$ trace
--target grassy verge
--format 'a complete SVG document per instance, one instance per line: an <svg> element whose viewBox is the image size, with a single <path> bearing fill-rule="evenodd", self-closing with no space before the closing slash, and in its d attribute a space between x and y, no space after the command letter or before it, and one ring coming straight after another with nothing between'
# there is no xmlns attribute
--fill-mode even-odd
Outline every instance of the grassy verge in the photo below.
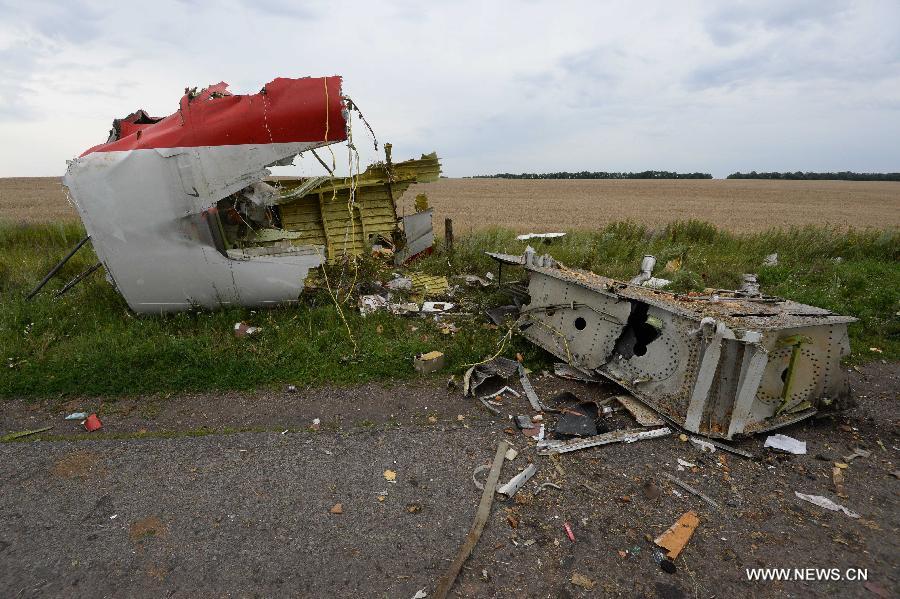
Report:
<svg viewBox="0 0 900 599"><path fill-rule="evenodd" d="M234 308L157 317L136 317L99 272L57 301L50 297L64 282L96 261L90 250L82 250L37 299L26 303L22 297L84 233L78 225L0 225L0 397L103 395L246 389L267 385L345 383L413 376L411 357L418 352L439 349L447 354L450 371L494 353L500 332L484 328L477 312L500 301L493 291L465 291L465 309L475 316L452 318L460 332L450 337L428 321L375 314L363 319L354 308L345 305L346 320L360 347L356 354L333 303L325 292L306 294L298 306L258 311ZM537 251L548 251L564 263L623 278L634 274L644 253L654 253L659 259L658 275L672 278L679 290L713 287L735 288L742 272L758 272L763 291L860 317L861 321L850 328L855 359L900 359L900 323L897 291L900 287L900 232L844 231L815 227L738 236L692 220L653 231L631 223L617 223L595 232L575 232ZM492 250L520 253L524 247L509 230L489 229L458 239L450 257L439 250L416 267L437 274L484 273L494 265L482 252ZM518 339L509 347L537 363L549 360L545 353ZM238 320L264 328L258 337L235 339L231 328ZM760 267L765 254L779 252L779 266ZM677 258L682 262L678 272L662 273L662 264Z"/></svg>

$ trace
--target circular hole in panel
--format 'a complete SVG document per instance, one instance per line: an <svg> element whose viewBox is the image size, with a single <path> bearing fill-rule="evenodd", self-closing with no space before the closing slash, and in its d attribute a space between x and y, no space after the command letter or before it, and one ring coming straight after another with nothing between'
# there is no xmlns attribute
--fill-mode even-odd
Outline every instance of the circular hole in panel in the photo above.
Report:
<svg viewBox="0 0 900 599"><path fill-rule="evenodd" d="M583 330L585 329L587 324L584 318L580 317L579 317L574 320L574 325L577 330Z"/></svg>

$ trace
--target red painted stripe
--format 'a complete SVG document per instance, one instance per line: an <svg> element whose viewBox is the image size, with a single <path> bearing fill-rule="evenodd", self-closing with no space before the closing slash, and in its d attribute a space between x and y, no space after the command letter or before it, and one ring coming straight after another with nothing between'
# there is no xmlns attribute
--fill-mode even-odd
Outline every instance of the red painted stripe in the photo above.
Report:
<svg viewBox="0 0 900 599"><path fill-rule="evenodd" d="M249 95L229 95L226 83L220 83L205 89L192 99L182 97L179 111L153 124L139 124L123 123L121 139L96 146L84 152L82 156L95 152L125 151L138 149L328 141L341 141L346 139L346 123L343 114L344 105L341 95L341 77L334 76L323 78L308 78L298 79L278 78L267 84L260 93ZM210 97L217 92L227 94L220 97Z"/></svg>

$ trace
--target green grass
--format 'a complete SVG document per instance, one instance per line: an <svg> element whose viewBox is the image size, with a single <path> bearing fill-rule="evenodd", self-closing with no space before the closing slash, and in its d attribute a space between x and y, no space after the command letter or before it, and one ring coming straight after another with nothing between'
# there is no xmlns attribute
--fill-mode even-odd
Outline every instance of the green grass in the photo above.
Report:
<svg viewBox="0 0 900 599"><path fill-rule="evenodd" d="M0 397L103 395L251 389L271 385L344 384L415 376L410 362L415 353L436 349L446 352L450 372L493 353L502 333L482 328L479 311L503 300L493 291L466 291L463 308L477 316L453 318L460 330L455 336L442 335L430 322L378 314L362 319L354 307L344 304L344 314L360 348L356 354L335 306L324 292L306 294L298 306L258 311L234 308L157 317L135 316L99 272L57 301L50 298L55 289L97 260L88 248L78 254L32 303L22 298L84 233L79 225L0 225ZM633 276L644 253L658 256L657 275L674 279L679 290L713 287L735 288L743 272L757 272L764 291L861 318L850 328L854 360L900 359L900 325L898 297L900 286L900 232L846 231L816 227L738 236L692 220L655 231L630 223L616 223L596 232L575 232L548 246L536 246L567 264L622 278ZM492 250L520 253L525 245L506 229L489 229L457 239L454 253L449 256L439 248L416 267L438 274L483 273L495 266L482 252ZM523 352L530 363L541 365L551 360L544 352L517 338L506 353ZM234 338L232 325L240 320L264 328L259 337ZM676 273L663 273L663 264L680 257L683 267ZM779 252L779 266L760 267L765 254ZM333 279L346 282L350 278L335 269ZM870 346L880 348L884 353L869 352ZM370 264L362 272L375 272Z"/></svg>

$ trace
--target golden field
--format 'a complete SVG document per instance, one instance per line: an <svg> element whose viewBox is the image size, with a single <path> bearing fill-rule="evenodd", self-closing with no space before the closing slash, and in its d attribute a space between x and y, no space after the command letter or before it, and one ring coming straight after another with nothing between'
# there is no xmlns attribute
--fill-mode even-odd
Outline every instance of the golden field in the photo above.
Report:
<svg viewBox="0 0 900 599"><path fill-rule="evenodd" d="M425 191L435 212L435 229L442 233L444 217L452 217L456 233L492 225L503 225L524 232L596 228L613 221L632 220L655 228L675 220L700 219L732 231L759 231L779 226L828 223L840 227L894 228L900 226L900 183L887 182L725 180L546 180L442 179L434 183L414 186L403 197L401 210L411 211L414 194ZM16 222L45 222L77 219L77 214L66 200L59 178L0 178L0 219Z"/></svg>

